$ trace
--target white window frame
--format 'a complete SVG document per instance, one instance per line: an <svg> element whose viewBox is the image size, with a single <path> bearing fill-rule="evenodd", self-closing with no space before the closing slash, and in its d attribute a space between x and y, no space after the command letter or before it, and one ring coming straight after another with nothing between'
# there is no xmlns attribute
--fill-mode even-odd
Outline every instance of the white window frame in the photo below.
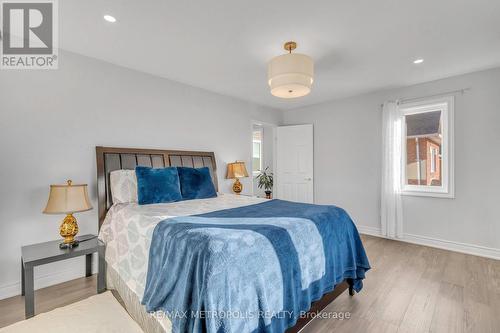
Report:
<svg viewBox="0 0 500 333"><path fill-rule="evenodd" d="M447 198L455 198L454 189L454 95L441 98L410 103L402 103L399 107L401 118L401 130L402 136L401 140L402 146L401 171L401 187L403 195L420 196ZM408 115L428 112L441 110L442 138L442 142L440 151L441 157L441 174L442 182L441 186L413 185L406 184L406 160L407 156L406 145L407 136L406 135L406 124L405 117Z"/></svg>
<svg viewBox="0 0 500 333"><path fill-rule="evenodd" d="M252 172L253 176L256 176L260 174L262 170L263 166L263 162L264 154L263 150L264 136L264 132L263 127L258 127L260 128L253 128L252 135ZM260 145L260 158L259 163L260 161L260 167L259 165L260 170L256 171L253 170L253 144L255 143L259 143ZM257 141L253 139L253 132L257 132L255 131L259 131L261 135L261 140Z"/></svg>

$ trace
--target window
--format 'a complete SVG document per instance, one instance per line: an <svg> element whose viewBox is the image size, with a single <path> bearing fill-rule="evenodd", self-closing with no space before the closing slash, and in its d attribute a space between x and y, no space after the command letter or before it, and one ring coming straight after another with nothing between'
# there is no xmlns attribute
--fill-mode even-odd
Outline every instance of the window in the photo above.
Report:
<svg viewBox="0 0 500 333"><path fill-rule="evenodd" d="M444 197L453 197L453 141L453 97L448 97L442 99L416 103L408 103L400 105L402 130L402 194Z"/></svg>
<svg viewBox="0 0 500 333"><path fill-rule="evenodd" d="M253 133L253 144L252 167L252 172L255 174L259 174L262 169L262 164L263 156L262 152L263 134L263 129L261 128L254 128Z"/></svg>

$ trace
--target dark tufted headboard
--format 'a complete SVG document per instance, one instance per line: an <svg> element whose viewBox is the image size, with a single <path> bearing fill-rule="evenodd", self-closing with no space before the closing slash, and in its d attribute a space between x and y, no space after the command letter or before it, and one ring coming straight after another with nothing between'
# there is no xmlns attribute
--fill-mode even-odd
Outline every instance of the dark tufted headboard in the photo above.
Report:
<svg viewBox="0 0 500 333"><path fill-rule="evenodd" d="M98 146L96 149L97 173L98 203L98 214L99 230L104 220L107 212L112 204L109 177L111 171L122 169L135 169L136 166L147 166L157 168L172 166L203 167L208 167L210 171L216 190L218 190L217 172L214 152L183 151L169 150L104 147Z"/></svg>

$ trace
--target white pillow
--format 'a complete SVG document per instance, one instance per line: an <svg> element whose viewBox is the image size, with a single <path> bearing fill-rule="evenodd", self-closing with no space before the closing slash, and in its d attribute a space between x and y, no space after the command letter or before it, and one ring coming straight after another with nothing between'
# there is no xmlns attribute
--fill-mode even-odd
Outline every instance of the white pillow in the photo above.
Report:
<svg viewBox="0 0 500 333"><path fill-rule="evenodd" d="M111 191L112 199L114 204L123 203L138 203L137 186L137 179L136 175L135 170L115 170L110 173L110 177Z"/></svg>

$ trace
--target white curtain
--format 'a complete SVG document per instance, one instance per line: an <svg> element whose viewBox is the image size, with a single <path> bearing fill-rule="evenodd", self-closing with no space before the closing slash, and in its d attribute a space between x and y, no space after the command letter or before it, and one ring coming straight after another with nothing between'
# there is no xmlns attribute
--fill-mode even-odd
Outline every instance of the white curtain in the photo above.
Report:
<svg viewBox="0 0 500 333"><path fill-rule="evenodd" d="M395 238L401 238L403 235L402 224L403 226L402 215L401 184L401 173L402 164L401 160L402 154L402 140L401 133L402 125L401 123L402 119L399 112L398 103L393 101L384 103L383 108L383 123L382 127L383 131L382 176L381 211L382 226L381 231L384 236Z"/></svg>

